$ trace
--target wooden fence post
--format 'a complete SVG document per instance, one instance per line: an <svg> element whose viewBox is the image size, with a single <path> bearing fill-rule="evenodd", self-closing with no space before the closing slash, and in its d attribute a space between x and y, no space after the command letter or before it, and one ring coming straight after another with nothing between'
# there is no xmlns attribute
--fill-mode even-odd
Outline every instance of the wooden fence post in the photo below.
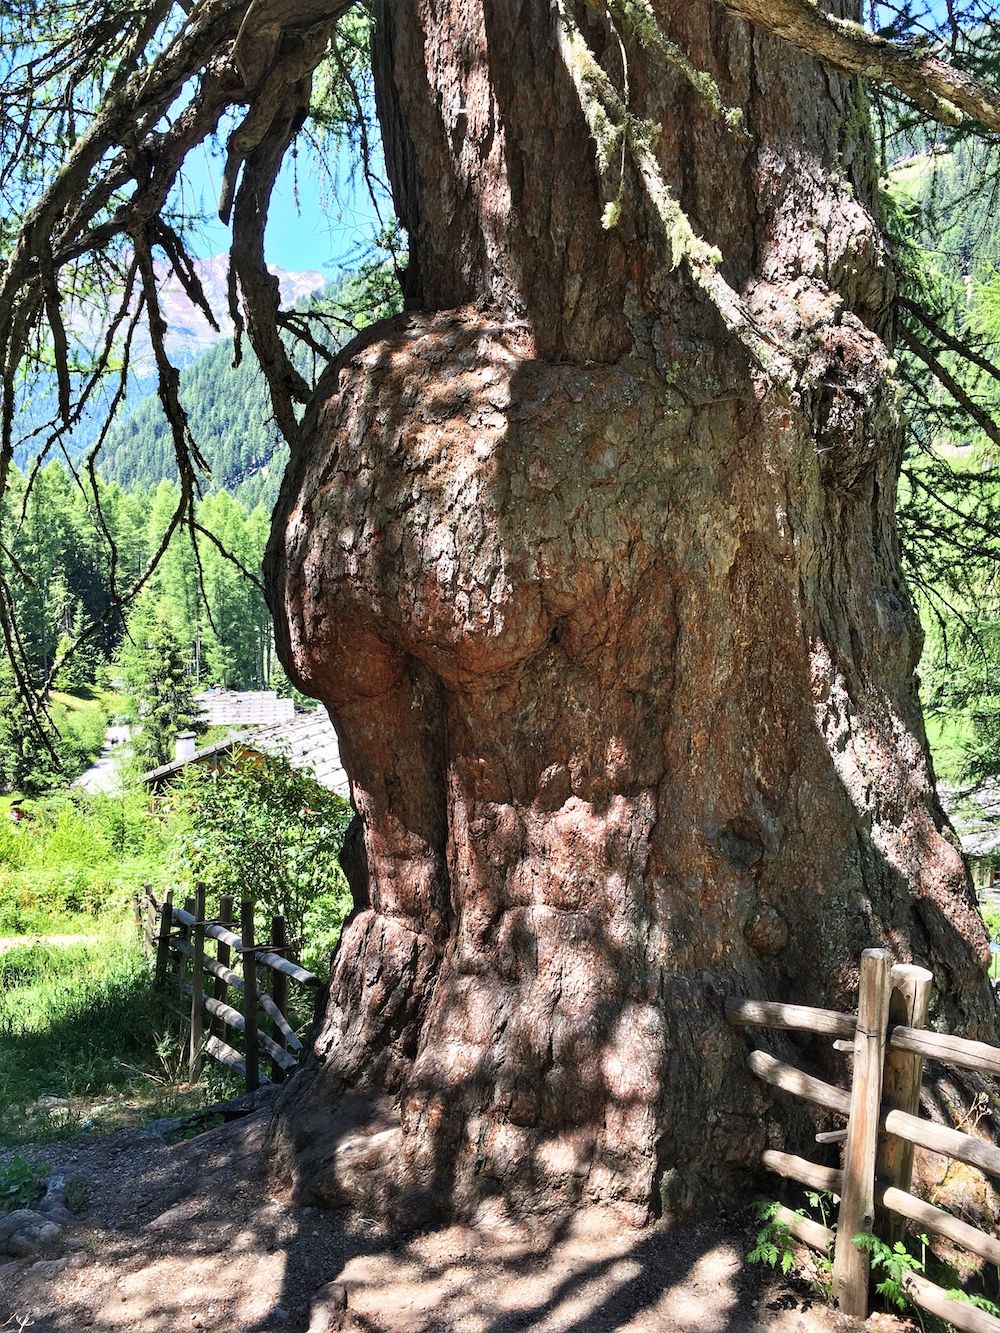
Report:
<svg viewBox="0 0 1000 1333"><path fill-rule="evenodd" d="M206 888L200 882L196 887L195 924L193 928L192 983L189 1058L189 1083L197 1082L201 1074L203 1037L203 1002Z"/></svg>
<svg viewBox="0 0 1000 1333"><path fill-rule="evenodd" d="M160 910L155 963L154 984L157 989L161 989L165 986L170 958L170 947L173 918L173 889L167 889Z"/></svg>
<svg viewBox="0 0 1000 1333"><path fill-rule="evenodd" d="M242 961L245 989L244 1001L246 1086L248 1091L255 1091L259 1085L257 1027L258 1015L256 967L256 956L254 946L254 920L253 903L243 899L241 906Z"/></svg>
<svg viewBox="0 0 1000 1333"><path fill-rule="evenodd" d="M173 950L172 971L178 990L182 989L186 954L181 949ZM178 938L185 943L189 943L191 936L191 928L182 922L178 928ZM184 900L184 911L190 915L194 916L196 911L196 900L190 897Z"/></svg>
<svg viewBox="0 0 1000 1333"><path fill-rule="evenodd" d="M841 1312L860 1319L868 1317L869 1254L852 1243L858 1233L871 1231L875 1220L874 1181L885 1046L889 1006L891 957L886 949L868 949L862 953L850 1111L843 1169L843 1185L833 1267L834 1296Z"/></svg>
<svg viewBox="0 0 1000 1333"><path fill-rule="evenodd" d="M233 924L233 895L225 894L220 896L218 917L220 924L229 929ZM217 1002L226 1003L228 994L228 982L222 978L216 977L213 990L213 997ZM217 944L217 961L224 966L229 966L231 959L231 949L228 943L219 940ZM213 1021L213 1029L220 1038L225 1038L225 1023L218 1015Z"/></svg>
<svg viewBox="0 0 1000 1333"><path fill-rule="evenodd" d="M272 999L282 1018L286 1018L288 1010L288 975L274 969L271 974L272 984ZM284 957L286 948L286 936L285 921L282 915L274 915L271 922L271 940L274 951ZM272 1058L271 1067L271 1082L282 1082L285 1076L284 1067L277 1061ZM279 1024L272 1021L273 1038L282 1048L287 1050L287 1039Z"/></svg>
<svg viewBox="0 0 1000 1333"><path fill-rule="evenodd" d="M890 1029L897 1026L919 1029L925 1025L933 981L933 973L919 966L900 964L892 967L888 1022ZM890 1049L886 1057L883 1080L883 1104L887 1110L899 1110L915 1116L918 1111L924 1058L918 1054ZM881 1138L876 1165L876 1174L881 1185L909 1191L915 1145L887 1133ZM890 1245L903 1238L906 1219L889 1209L879 1208L877 1212L877 1234Z"/></svg>

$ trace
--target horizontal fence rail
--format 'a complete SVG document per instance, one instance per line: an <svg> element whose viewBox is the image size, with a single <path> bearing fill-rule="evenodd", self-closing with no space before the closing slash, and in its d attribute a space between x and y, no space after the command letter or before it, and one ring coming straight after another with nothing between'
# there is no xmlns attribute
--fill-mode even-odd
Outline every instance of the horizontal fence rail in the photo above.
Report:
<svg viewBox="0 0 1000 1333"><path fill-rule="evenodd" d="M834 1231L781 1206L773 1216L797 1239L833 1259L834 1293L841 1311L865 1319L868 1312L869 1255L853 1241L858 1232L872 1232L889 1245L900 1238L906 1220L946 1238L989 1263L1000 1265L1000 1240L909 1192L914 1146L921 1146L1000 1177L1000 1146L917 1115L924 1058L1000 1076L1000 1048L923 1028L933 979L925 969L907 965L893 966L886 950L868 950L862 955L858 1013L848 1014L807 1006L731 996L726 999L726 1017L733 1026L799 1031L833 1039L836 1048L852 1054L851 1091L817 1078L759 1049L749 1053L749 1067L758 1078L783 1092L847 1119L847 1130L817 1134L818 1143L845 1142L842 1169L819 1165L799 1156L768 1148L761 1159L768 1170L815 1190L828 1190L840 1197L839 1223ZM1000 1319L958 1298L914 1272L901 1279L912 1304L970 1333L1000 1333Z"/></svg>
<svg viewBox="0 0 1000 1333"><path fill-rule="evenodd" d="M289 1020L289 982L315 993L323 981L289 957L284 918L272 916L269 941L255 945L253 904L245 901L240 905L240 935L233 930L234 900L222 894L215 918L207 918L204 887L198 885L194 898L177 907L169 889L160 900L150 888L143 899L136 899L136 921L142 928L147 954L153 957L156 988L171 986L190 999L189 1078L196 1082L206 1055L239 1074L249 1092L265 1082L280 1081L296 1067L304 1046ZM260 1070L261 1052L270 1059L270 1076ZM215 958L206 953L208 941L215 947ZM242 1040L243 1051L231 1043Z"/></svg>

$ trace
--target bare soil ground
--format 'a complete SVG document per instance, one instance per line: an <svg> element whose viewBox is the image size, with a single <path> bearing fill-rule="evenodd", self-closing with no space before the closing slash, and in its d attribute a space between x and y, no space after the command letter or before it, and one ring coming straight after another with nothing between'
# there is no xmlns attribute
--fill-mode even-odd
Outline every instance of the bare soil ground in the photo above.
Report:
<svg viewBox="0 0 1000 1333"><path fill-rule="evenodd" d="M360 1217L293 1206L264 1174L269 1113L265 1110L172 1147L148 1131L124 1131L107 1138L3 1151L0 1162L15 1155L44 1162L57 1171L83 1172L89 1182L89 1202L60 1258L0 1263L0 1328L50 1333L90 1329L100 1333L180 1333L199 1328L226 1333L326 1333L333 1329L371 1333L513 1333L517 1330L652 1333L848 1333L863 1326L830 1313L821 1303L742 1263L749 1236L734 1218L685 1228L662 1225L640 1232L615 1229L586 1216L556 1235L457 1226L403 1239ZM884 1318L869 1321L868 1329L904 1327Z"/></svg>

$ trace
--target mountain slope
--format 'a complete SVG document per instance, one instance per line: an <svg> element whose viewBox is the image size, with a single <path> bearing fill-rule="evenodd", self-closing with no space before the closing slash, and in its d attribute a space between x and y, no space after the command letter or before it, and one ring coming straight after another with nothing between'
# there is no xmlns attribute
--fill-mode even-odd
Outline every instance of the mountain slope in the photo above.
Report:
<svg viewBox="0 0 1000 1333"><path fill-rule="evenodd" d="M170 357L178 366L187 365L219 341L232 336L233 327L228 304L229 255L219 255L208 259L195 260L194 267L218 328L213 328L200 308L189 299L171 266L162 260L155 263L161 309L168 328L164 344ZM327 286L329 279L318 271L293 272L271 265L268 270L278 278L281 304L287 307L303 302ZM104 306L78 307L70 314L73 332L84 346L96 347L102 338L107 312ZM156 372L147 324L143 321L137 329L132 348L131 363L137 376L151 376Z"/></svg>
<svg viewBox="0 0 1000 1333"><path fill-rule="evenodd" d="M195 267L218 327L214 330L200 309L191 302L174 274L165 263L157 262L162 309L168 324L166 347L172 362L179 367L188 367L221 342L228 346L223 359L231 361L233 325L227 310L228 256L195 261ZM15 465L24 470L34 459L45 440L48 426L59 416L55 378L42 375L21 392L15 419ZM126 398L118 410L119 423L134 411L149 412L144 403L155 391L156 375L148 328L143 321L134 333ZM97 387L77 426L61 438L69 458L78 459L97 440L115 385L113 376ZM74 307L68 313L69 327L82 352L82 361L88 362L91 350L101 343L108 314L105 306ZM329 281L317 271L293 272L270 266L277 278L283 307L302 305L326 288ZM144 465L134 475L128 464L122 464L122 472L138 482L147 479ZM153 481L169 473L169 443L163 457L168 471L160 471L151 463ZM246 386L237 383L235 390L242 391ZM121 428L116 425L115 436L121 436Z"/></svg>
<svg viewBox="0 0 1000 1333"><path fill-rule="evenodd" d="M227 339L212 347L181 373L180 394L193 434L211 467L210 490L224 489L240 496L251 507L258 502L273 506L288 450L275 424L265 380L252 356L246 356L238 367L233 367L233 343ZM116 421L102 454L101 473L108 481L115 481L128 489L153 486L162 479L178 479L170 430L155 392L143 399L129 416Z"/></svg>

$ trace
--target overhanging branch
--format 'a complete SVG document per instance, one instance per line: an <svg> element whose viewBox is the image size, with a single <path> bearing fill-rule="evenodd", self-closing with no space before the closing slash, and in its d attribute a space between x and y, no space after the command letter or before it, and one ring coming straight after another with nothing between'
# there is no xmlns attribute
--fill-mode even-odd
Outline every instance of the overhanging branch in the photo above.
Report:
<svg viewBox="0 0 1000 1333"><path fill-rule="evenodd" d="M912 50L870 32L861 25L825 12L815 0L717 0L724 8L763 29L776 34L825 63L855 75L891 84L939 122L957 126L967 115L989 130L1000 131L1000 91L922 49Z"/></svg>

